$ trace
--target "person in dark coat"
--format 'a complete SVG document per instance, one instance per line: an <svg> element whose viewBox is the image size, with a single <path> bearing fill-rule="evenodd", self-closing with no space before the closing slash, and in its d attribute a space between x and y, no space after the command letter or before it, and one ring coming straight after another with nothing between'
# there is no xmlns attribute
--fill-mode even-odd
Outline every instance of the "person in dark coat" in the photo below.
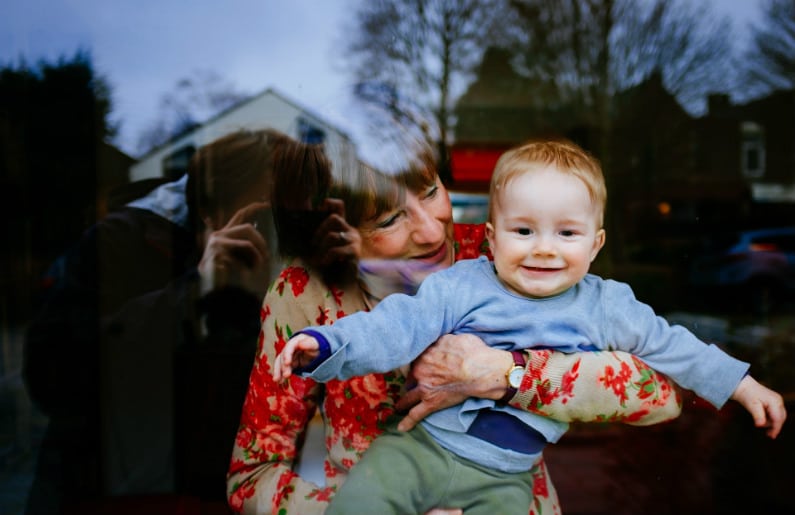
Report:
<svg viewBox="0 0 795 515"><path fill-rule="evenodd" d="M39 309L27 330L23 374L30 398L49 419L28 504L28 513L57 513L109 497L180 493L224 500L224 478L259 333L261 301L269 284L282 266L275 248L270 205L274 169L288 173L293 166L330 166L320 145L304 145L272 129L234 131L198 149L191 160L185 177L163 184L112 212L85 233L52 267ZM316 243L334 251L317 253L328 256L356 255L356 231L346 242L320 234ZM343 217L332 213L324 223L324 230L336 235L349 229Z"/></svg>

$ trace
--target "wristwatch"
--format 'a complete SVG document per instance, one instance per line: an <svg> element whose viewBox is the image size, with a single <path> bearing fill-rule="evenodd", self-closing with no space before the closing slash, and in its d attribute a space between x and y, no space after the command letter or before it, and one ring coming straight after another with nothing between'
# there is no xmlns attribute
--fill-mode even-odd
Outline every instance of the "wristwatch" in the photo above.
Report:
<svg viewBox="0 0 795 515"><path fill-rule="evenodd" d="M506 372L506 377L508 386L504 395L498 402L500 404L506 404L516 395L517 391L520 386L525 373L526 361L524 353L520 351L511 351L513 359L513 364L510 369Z"/></svg>

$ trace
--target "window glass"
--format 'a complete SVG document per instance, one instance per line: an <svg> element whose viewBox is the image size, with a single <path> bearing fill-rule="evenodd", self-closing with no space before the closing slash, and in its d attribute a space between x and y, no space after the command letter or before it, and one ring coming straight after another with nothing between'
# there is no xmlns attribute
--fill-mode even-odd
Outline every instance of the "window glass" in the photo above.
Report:
<svg viewBox="0 0 795 515"><path fill-rule="evenodd" d="M352 227L337 226L322 238L314 234L331 212L342 213L327 197L343 198L346 224L373 228L362 251L428 260L449 247L421 243L422 230L406 236L416 220L443 221L422 234L460 237L450 248L473 247L467 258L483 253L490 178L505 151L541 138L574 142L600 164L608 190L603 222L607 240L588 272L627 284L657 315L750 364L752 377L783 394L791 418L778 439L770 442L735 401L717 409L685 390L680 418L654 427L577 423L543 454L565 513L795 513L795 469L785 457L795 457L795 92L794 3L790 0L402 0L190 2L4 1L0 22L0 411L0 514L123 513L227 512L227 474L255 358L263 347L258 334L272 313L261 306L264 295L299 295L276 282L297 248L325 280L395 288L396 277L374 277L352 260L323 267L337 255L317 242L357 244ZM324 426L317 414L299 462L302 476L320 485L326 480ZM281 499L325 498L330 492L290 484ZM318 412L313 389L291 415L307 418ZM409 210L405 186L433 214L426 219ZM332 320L338 309L311 306L312 322ZM288 324L278 329L284 338L302 328ZM258 492L249 498L268 506L272 497ZM477 226L447 231L447 220ZM436 173L449 194L450 204L435 186ZM291 478L287 465L273 485ZM626 386L644 393L647 383Z"/></svg>

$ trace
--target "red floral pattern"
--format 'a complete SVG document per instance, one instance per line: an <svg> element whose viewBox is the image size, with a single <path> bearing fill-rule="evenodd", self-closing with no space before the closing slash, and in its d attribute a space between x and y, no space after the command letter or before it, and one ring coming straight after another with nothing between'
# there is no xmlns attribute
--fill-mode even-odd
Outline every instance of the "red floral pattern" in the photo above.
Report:
<svg viewBox="0 0 795 515"><path fill-rule="evenodd" d="M292 291L294 297L299 297L303 292L309 280L309 273L304 267L288 266L282 271L274 284L274 288L278 291L280 296L283 295L285 287L288 283L291 287Z"/></svg>
<svg viewBox="0 0 795 515"><path fill-rule="evenodd" d="M457 224L454 226L455 250L455 260L473 259L485 254L490 260L492 257L488 242L486 238L484 224Z"/></svg>
<svg viewBox="0 0 795 515"><path fill-rule="evenodd" d="M348 313L366 309L358 290L327 289L319 279L311 277L305 268L291 265L283 271L269 292L262 309L262 326L259 357L253 368L229 472L229 502L232 509L239 512L255 512L257 504L262 502L257 496L265 495L273 513L321 513L350 468L369 445L384 429L388 417L394 413L394 404L404 390L405 378L398 373L377 374L319 385L309 379L293 376L286 382L276 384L271 377L271 361L282 348L295 329L319 323L329 324ZM298 444L321 399L328 429L326 443L328 456L324 464L328 486L321 488L305 481L291 470L299 451Z"/></svg>
<svg viewBox="0 0 795 515"><path fill-rule="evenodd" d="M618 422L637 425L647 425L672 419L679 415L682 403L678 390L669 379L653 370L637 357L624 353L597 352L576 354L563 356L548 350L534 350L531 365L520 386L518 395L511 401L513 406L563 421L577 421ZM553 358L563 363L562 359L569 360L562 374L550 373L549 366ZM563 408L574 398L581 399L580 408L567 412ZM596 385L592 386L591 379L581 380L581 374L586 378L595 377ZM584 360L587 364L588 373L582 374ZM560 375L559 384L551 379ZM587 412L581 409L586 402L588 406ZM600 395L600 391L608 392L608 396Z"/></svg>

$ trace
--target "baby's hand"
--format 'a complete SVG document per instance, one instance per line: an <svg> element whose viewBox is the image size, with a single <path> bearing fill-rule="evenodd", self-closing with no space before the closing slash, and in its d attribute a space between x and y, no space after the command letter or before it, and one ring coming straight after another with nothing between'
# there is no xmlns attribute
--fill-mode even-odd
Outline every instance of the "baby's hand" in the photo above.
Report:
<svg viewBox="0 0 795 515"><path fill-rule="evenodd" d="M286 343L284 348L281 353L277 356L273 369L273 377L277 382L292 376L293 369L305 366L312 362L319 354L319 345L316 339L308 335L302 333L294 336Z"/></svg>
<svg viewBox="0 0 795 515"><path fill-rule="evenodd" d="M767 427L766 433L771 439L775 439L779 433L786 418L786 412L782 396L776 392L760 384L750 376L745 376L730 397L741 404L752 416L757 427Z"/></svg>

